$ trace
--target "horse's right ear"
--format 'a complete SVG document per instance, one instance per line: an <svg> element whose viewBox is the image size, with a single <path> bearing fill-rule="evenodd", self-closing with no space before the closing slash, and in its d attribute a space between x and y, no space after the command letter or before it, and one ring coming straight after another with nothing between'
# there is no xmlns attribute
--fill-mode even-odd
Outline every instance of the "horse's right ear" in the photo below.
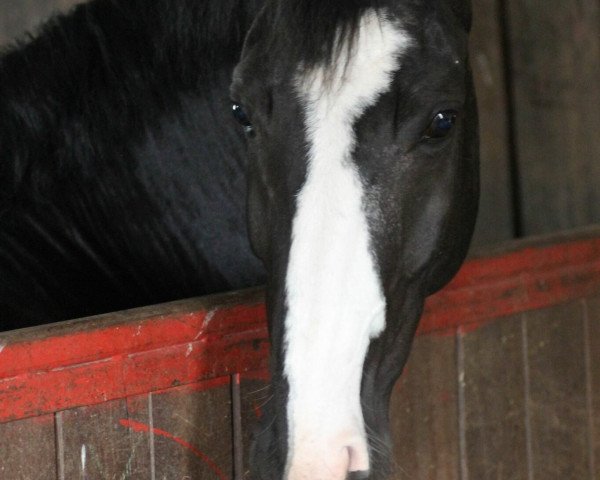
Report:
<svg viewBox="0 0 600 480"><path fill-rule="evenodd" d="M243 55L258 44L269 42L270 40L271 25L273 21L273 8L271 3L267 2L255 17L246 35L244 43L242 55Z"/></svg>

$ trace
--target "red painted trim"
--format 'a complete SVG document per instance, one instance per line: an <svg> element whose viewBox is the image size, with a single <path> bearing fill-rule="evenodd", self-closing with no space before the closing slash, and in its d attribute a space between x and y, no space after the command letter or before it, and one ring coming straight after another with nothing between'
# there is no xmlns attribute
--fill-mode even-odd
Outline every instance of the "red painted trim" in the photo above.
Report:
<svg viewBox="0 0 600 480"><path fill-rule="evenodd" d="M528 248L501 256L474 260L467 262L453 281L444 289L427 300L418 335L455 329L460 326L466 331L497 318L531 310L540 309L600 292L600 238L588 240L567 243L539 248Z"/></svg>
<svg viewBox="0 0 600 480"><path fill-rule="evenodd" d="M153 316L127 324L105 327L100 322L96 328L71 334L68 330L59 335L36 340L35 336L25 341L6 345L0 353L0 423L84 405L89 405L149 392L162 390L240 372L263 370L268 366L268 346L264 305L255 302L243 305L229 305L172 316L164 315Z"/></svg>
<svg viewBox="0 0 600 480"><path fill-rule="evenodd" d="M50 413L60 410L161 390L237 373L263 371L267 368L268 346L264 307L261 293L247 293L183 302L37 329L0 335L0 422ZM497 256L469 261L450 285L428 300L418 334L444 333L460 327L465 331L502 316L547 307L600 292L600 237L541 247L530 247Z"/></svg>

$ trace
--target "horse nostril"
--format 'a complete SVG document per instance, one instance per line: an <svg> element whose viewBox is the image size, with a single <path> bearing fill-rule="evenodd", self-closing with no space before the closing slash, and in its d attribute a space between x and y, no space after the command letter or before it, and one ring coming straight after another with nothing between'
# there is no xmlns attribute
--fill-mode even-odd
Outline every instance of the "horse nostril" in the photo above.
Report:
<svg viewBox="0 0 600 480"><path fill-rule="evenodd" d="M368 478L369 462L369 455L367 446L360 443L346 446L345 449L348 456L348 467L347 469L350 474L355 476L346 477L351 480L359 480Z"/></svg>

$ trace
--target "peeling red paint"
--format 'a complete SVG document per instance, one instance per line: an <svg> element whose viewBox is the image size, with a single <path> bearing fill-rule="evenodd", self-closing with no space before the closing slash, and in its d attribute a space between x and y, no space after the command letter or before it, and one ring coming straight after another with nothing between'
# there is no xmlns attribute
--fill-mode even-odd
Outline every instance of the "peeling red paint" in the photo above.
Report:
<svg viewBox="0 0 600 480"><path fill-rule="evenodd" d="M164 437L173 441L182 446L190 451L205 463L217 476L220 480L230 480L210 457L188 442L166 431L138 422L128 419L122 419L118 422L123 426L130 429L135 432L149 432L155 435Z"/></svg>

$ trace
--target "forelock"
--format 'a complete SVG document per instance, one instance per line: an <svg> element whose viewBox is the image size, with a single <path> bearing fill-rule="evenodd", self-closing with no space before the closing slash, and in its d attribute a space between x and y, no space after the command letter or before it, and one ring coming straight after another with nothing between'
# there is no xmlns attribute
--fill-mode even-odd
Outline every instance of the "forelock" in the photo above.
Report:
<svg viewBox="0 0 600 480"><path fill-rule="evenodd" d="M360 31L360 22L365 12L369 10L379 11L382 0L272 0L267 7L272 9L270 13L273 19L272 40L272 45L282 48L287 60L297 65L302 65L306 68L335 65L340 57L349 58Z"/></svg>

